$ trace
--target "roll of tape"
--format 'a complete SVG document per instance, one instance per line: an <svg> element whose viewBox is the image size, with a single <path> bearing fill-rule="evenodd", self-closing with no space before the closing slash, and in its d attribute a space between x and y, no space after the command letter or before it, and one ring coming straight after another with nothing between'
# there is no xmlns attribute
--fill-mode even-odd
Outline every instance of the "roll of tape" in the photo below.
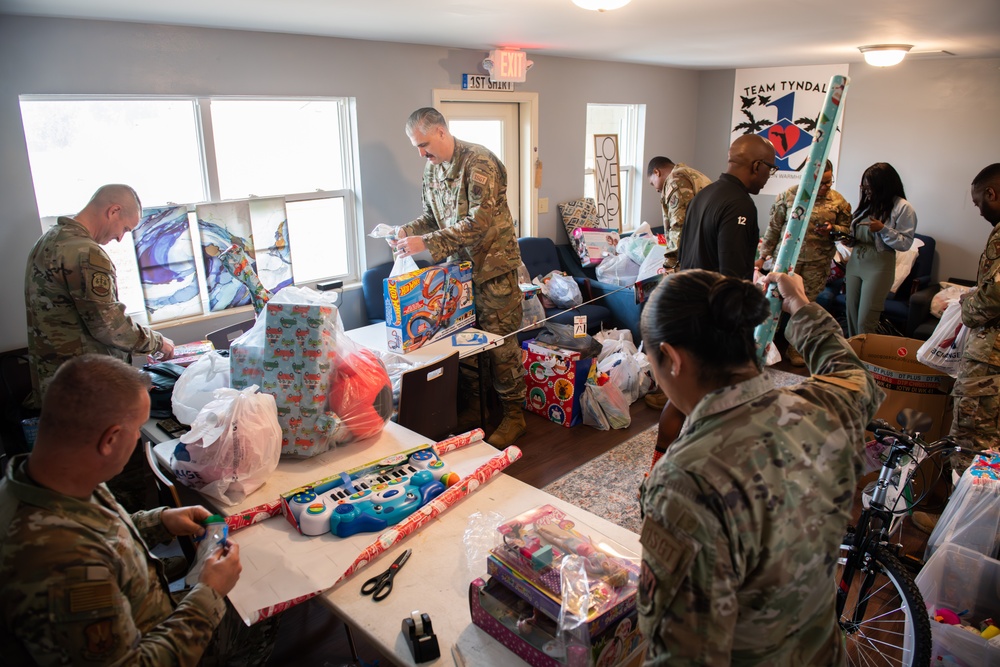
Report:
<svg viewBox="0 0 1000 667"><path fill-rule="evenodd" d="M410 616L414 623L415 627L416 635L421 637L425 633L423 620L421 612L418 610L416 610L411 612Z"/></svg>

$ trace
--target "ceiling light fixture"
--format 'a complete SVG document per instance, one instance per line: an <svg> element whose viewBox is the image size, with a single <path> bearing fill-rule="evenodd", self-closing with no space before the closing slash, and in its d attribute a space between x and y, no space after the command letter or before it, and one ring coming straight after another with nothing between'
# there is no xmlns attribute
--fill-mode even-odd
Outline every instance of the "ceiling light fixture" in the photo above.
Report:
<svg viewBox="0 0 1000 667"><path fill-rule="evenodd" d="M886 67L895 65L901 62L912 47L912 45L904 44L879 44L858 47L862 53L866 62L870 65L881 67Z"/></svg>
<svg viewBox="0 0 1000 667"><path fill-rule="evenodd" d="M632 0L573 0L574 4L584 9L601 12L617 9L626 5Z"/></svg>

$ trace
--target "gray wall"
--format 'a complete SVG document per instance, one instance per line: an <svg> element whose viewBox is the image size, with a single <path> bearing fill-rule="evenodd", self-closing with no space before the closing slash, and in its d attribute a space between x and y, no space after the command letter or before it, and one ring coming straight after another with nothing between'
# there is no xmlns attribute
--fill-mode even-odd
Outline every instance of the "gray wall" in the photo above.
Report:
<svg viewBox="0 0 1000 667"><path fill-rule="evenodd" d="M991 229L971 204L970 182L980 169L1000 159L1000 59L923 59L910 57L897 67L881 69L858 63L849 67L851 83L846 97L840 158L834 187L854 206L858 203L860 178L866 168L877 161L890 162L900 174L908 197L918 214L918 232L935 238L937 245L936 279L952 277L975 279L979 257ZM715 178L725 167L726 140L731 123L731 98L735 77L735 70L702 73L699 97L697 165ZM755 196L763 232L773 196Z"/></svg>
<svg viewBox="0 0 1000 667"><path fill-rule="evenodd" d="M419 214L422 162L401 130L410 110L430 104L433 88L460 89L462 72L475 72L486 51L278 34L106 22L0 16L0 164L3 170L0 191L5 213L0 222L0 243L6 259L0 266L0 280L9 287L2 298L5 316L0 323L0 351L27 345L22 291L24 259L40 232L18 105L18 94L128 94L353 96L357 101L363 212L366 231L380 223L401 224ZM539 234L564 242L555 204L582 196L586 103L641 103L647 105L645 158L662 152L688 163L694 159L699 74L694 71L530 55L535 64L521 90L539 92L539 156L545 166L540 196L550 199L550 213L539 215ZM359 289L345 292L342 313L347 328L367 323ZM237 317L163 330L179 342L195 339ZM640 216L648 221L661 219L655 195L647 185L643 191ZM384 242L366 241L368 266L391 259Z"/></svg>

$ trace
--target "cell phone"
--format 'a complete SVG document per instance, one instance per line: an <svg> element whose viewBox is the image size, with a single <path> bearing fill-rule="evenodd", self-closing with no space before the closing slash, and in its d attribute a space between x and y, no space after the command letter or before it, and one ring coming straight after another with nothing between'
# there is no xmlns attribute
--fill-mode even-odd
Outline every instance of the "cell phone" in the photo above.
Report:
<svg viewBox="0 0 1000 667"><path fill-rule="evenodd" d="M191 430L190 427L179 423L175 418L168 418L158 421L156 423L159 428L169 434L173 439Z"/></svg>

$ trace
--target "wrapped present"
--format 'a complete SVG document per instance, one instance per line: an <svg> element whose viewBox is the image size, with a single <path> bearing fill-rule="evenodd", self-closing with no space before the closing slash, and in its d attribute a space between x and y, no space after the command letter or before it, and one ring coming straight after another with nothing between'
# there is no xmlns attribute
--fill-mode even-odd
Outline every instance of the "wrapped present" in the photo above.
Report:
<svg viewBox="0 0 1000 667"><path fill-rule="evenodd" d="M605 257L617 254L617 246L620 239L618 231L613 229L579 227L572 232L572 243L581 261L581 265L585 267L598 265Z"/></svg>
<svg viewBox="0 0 1000 667"><path fill-rule="evenodd" d="M580 359L581 353L534 340L522 342L522 360L526 371L525 380L527 391L525 405L526 409L541 415L556 423L569 427L578 424L583 419L580 407L580 398L585 388L587 378L593 359Z"/></svg>
<svg viewBox="0 0 1000 667"><path fill-rule="evenodd" d="M233 388L241 389L256 383L265 392L275 396L279 422L282 428L282 455L306 458L323 453L335 445L377 435L391 414L391 383L384 366L375 355L357 345L346 336L337 308L332 299L315 290L287 286L269 301L252 329L234 341L229 349Z"/></svg>
<svg viewBox="0 0 1000 667"><path fill-rule="evenodd" d="M475 324L476 319L473 299L472 268L471 262L455 262L433 266L385 279L384 285L387 343L390 350L405 353Z"/></svg>

